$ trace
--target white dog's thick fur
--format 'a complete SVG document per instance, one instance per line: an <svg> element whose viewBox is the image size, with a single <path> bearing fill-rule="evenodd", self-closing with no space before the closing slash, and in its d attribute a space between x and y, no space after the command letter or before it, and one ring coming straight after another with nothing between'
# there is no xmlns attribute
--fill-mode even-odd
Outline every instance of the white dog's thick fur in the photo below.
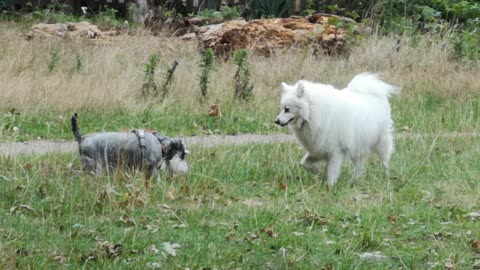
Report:
<svg viewBox="0 0 480 270"><path fill-rule="evenodd" d="M332 187L339 178L342 162L347 156L354 165L354 179L361 176L365 162L370 152L374 151L380 158L387 175L389 166L389 160L394 148L392 134L392 124L389 97L400 92L399 88L388 84L380 80L377 74L362 73L354 77L345 89L337 90L333 86L301 80L292 86L282 83L283 93L281 100L281 111L274 122L282 127L288 125L307 152L300 163L314 173L318 173L314 163L320 160L326 160L327 184Z"/></svg>

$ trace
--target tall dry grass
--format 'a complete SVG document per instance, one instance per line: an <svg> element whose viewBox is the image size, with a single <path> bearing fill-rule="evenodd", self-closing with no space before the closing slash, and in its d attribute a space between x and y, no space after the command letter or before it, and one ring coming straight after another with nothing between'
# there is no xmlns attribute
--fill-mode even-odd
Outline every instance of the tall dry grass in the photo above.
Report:
<svg viewBox="0 0 480 270"><path fill-rule="evenodd" d="M186 42L174 38L154 37L141 29L134 35L125 35L106 44L94 46L85 44L81 41L35 40L28 42L23 34L24 28L13 23L0 23L0 100L0 108L14 107L31 110L73 110L83 108L99 110L110 110L114 108L133 110L145 107L145 101L138 98L144 75L144 64L152 53L160 54L160 64L157 71L156 81L160 86L163 80L162 75L175 59L179 63L170 95L162 106L174 103L189 108L194 111L198 108L200 93L198 79L200 75L198 45L194 42ZM255 99L252 106L277 106L280 81L293 82L302 77L344 87L356 73L367 71L381 73L386 81L404 87L403 95L420 92L432 92L457 98L480 93L480 69L457 61L453 56L453 50L448 37L428 37L416 38L406 37L401 40L400 50L396 51L397 39L389 37L381 37L373 35L359 42L348 57L312 56L310 48L299 48L280 53L274 57L250 56ZM233 79L236 68L231 61L220 61L211 80L208 101L229 104L233 98ZM51 73L47 68L53 51L58 51L61 60ZM83 60L83 68L78 72L73 71L73 62L76 54Z"/></svg>

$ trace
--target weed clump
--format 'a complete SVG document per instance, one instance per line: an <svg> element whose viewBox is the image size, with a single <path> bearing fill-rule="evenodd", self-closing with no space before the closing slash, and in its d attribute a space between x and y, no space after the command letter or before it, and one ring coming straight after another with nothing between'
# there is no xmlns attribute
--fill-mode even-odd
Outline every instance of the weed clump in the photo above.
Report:
<svg viewBox="0 0 480 270"><path fill-rule="evenodd" d="M155 74L155 70L158 66L159 58L158 54L152 54L150 56L145 64L144 77L144 82L141 89L141 94L143 98L146 98L153 95L153 96L157 96L158 94L157 90L157 86L154 79Z"/></svg>
<svg viewBox="0 0 480 270"><path fill-rule="evenodd" d="M48 66L48 70L50 73L54 71L60 62L61 59L60 54L58 49L54 49L50 51L49 57L47 65Z"/></svg>
<svg viewBox="0 0 480 270"><path fill-rule="evenodd" d="M206 98L207 94L208 86L210 79L211 74L215 67L214 68L215 57L214 52L212 48L206 48L202 53L202 57L200 65L201 70L202 70L200 78L200 86L201 94L203 98Z"/></svg>
<svg viewBox="0 0 480 270"><path fill-rule="evenodd" d="M241 49L234 52L234 62L238 67L234 77L235 81L235 98L244 101L249 101L253 96L253 85L250 81L250 68L248 62L247 52L245 49Z"/></svg>
<svg viewBox="0 0 480 270"><path fill-rule="evenodd" d="M169 91L169 88L174 78L174 74L177 66L178 66L178 62L176 61L174 61L169 69L167 69L165 81L162 87L162 97L164 100Z"/></svg>

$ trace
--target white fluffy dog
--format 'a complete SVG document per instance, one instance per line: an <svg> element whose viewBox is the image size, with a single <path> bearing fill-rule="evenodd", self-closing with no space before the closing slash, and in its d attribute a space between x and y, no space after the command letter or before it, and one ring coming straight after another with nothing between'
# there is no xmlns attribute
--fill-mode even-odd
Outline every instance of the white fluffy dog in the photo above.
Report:
<svg viewBox="0 0 480 270"><path fill-rule="evenodd" d="M361 176L365 162L370 152L374 151L380 158L388 176L389 160L394 148L392 134L392 124L389 97L400 92L400 88L388 84L380 80L377 74L362 73L354 77L345 89L337 90L333 86L301 80L292 86L282 83L283 93L281 100L281 111L274 122L282 127L288 125L295 135L297 139L307 152L299 163L314 173L318 173L314 163L321 160L326 160L327 183L330 188L335 184L340 174L341 166L345 157L349 158L354 166L354 180Z"/></svg>

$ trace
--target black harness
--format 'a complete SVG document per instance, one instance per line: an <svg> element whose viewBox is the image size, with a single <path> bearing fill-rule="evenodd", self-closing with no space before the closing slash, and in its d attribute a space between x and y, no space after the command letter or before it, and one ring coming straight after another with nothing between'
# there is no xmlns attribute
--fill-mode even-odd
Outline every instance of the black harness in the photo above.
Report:
<svg viewBox="0 0 480 270"><path fill-rule="evenodd" d="M175 155L178 150L182 153L180 157L183 160L185 157L185 150L183 144L178 140L173 140L156 132L151 133L157 138L161 145L162 157L162 162L165 160L171 160ZM145 130L141 129L135 129L131 132L135 133L138 139L141 151L141 155L142 161L144 160L146 147L145 136Z"/></svg>

